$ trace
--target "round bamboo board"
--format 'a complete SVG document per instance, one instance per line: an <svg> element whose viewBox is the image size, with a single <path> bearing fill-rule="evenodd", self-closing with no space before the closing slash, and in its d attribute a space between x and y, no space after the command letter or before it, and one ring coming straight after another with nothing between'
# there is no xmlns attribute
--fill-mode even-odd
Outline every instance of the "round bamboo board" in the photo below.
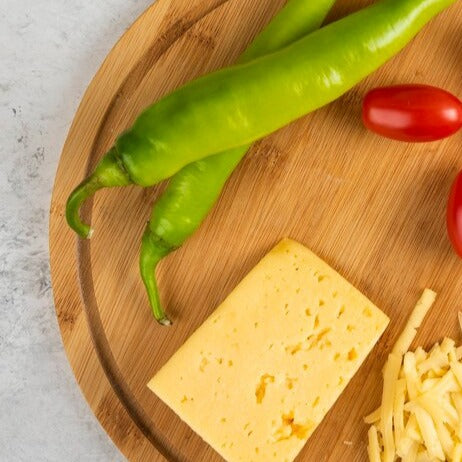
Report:
<svg viewBox="0 0 462 462"><path fill-rule="evenodd" d="M461 134L439 143L411 145L385 140L365 131L359 119L362 95L373 86L406 82L437 84L461 96L462 8L457 4L432 22L401 54L341 99L256 143L227 184L222 197L199 231L179 250L164 261L158 271L163 301L174 321L173 328L162 328L153 321L138 271L139 242L151 205L164 187L144 189L134 187L100 192L83 213L97 231L91 241L79 241L64 223L64 204L72 188L83 179L113 142L117 134L130 125L141 109L190 79L233 62L263 26L281 6L284 0L159 0L143 14L114 47L87 90L70 131L58 169L51 207L50 232L51 269L57 314L67 354L81 388L101 424L129 460L220 461L220 457L148 390L145 384L253 266L281 237L290 237L305 244L358 287L391 317L390 328L298 457L299 461L366 461L366 430L362 417L378 405L382 385L380 371L391 345L399 334L422 289L428 285L440 294L436 305L419 333L418 342L428 345L446 335L457 336L457 317L462 289L462 262L452 253L445 231L445 205L452 180L462 165L460 154ZM368 0L340 0L330 19L337 18L368 4Z"/></svg>

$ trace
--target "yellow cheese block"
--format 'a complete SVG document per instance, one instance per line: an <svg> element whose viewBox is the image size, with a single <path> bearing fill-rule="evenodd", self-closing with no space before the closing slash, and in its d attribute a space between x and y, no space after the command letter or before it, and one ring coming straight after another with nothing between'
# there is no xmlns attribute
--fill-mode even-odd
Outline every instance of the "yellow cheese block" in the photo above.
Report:
<svg viewBox="0 0 462 462"><path fill-rule="evenodd" d="M290 240L283 240L253 269L219 307L172 357L147 385L228 462L277 461L292 461L344 389L379 338L389 322L388 318L363 295L324 262L302 245Z"/></svg>

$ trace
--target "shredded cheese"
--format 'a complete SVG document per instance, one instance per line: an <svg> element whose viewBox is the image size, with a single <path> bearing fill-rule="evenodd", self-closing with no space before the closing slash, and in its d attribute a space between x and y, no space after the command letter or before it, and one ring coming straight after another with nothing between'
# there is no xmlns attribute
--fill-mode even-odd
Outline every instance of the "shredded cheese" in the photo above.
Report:
<svg viewBox="0 0 462 462"><path fill-rule="evenodd" d="M379 421L380 419L381 413L381 409L380 407L378 408L370 414L364 418L364 422L367 424L374 424L374 423Z"/></svg>
<svg viewBox="0 0 462 462"><path fill-rule="evenodd" d="M460 360L462 357L462 346L460 346L456 348L456 354L457 360Z"/></svg>
<svg viewBox="0 0 462 462"><path fill-rule="evenodd" d="M383 372L384 380L381 411L380 429L383 437L384 451L383 462L393 462L395 457L395 446L393 432L393 404L395 393L396 385L399 375L401 364L401 356L393 353L389 355L389 356Z"/></svg>
<svg viewBox="0 0 462 462"><path fill-rule="evenodd" d="M462 443L457 443L455 446L452 456L452 458L453 462L462 462Z"/></svg>
<svg viewBox="0 0 462 462"><path fill-rule="evenodd" d="M402 462L416 462L417 458L417 454L418 452L419 446L417 442L413 441L411 445L409 446L408 450L402 458Z"/></svg>
<svg viewBox="0 0 462 462"><path fill-rule="evenodd" d="M424 409L414 403L413 406L410 406L410 411L415 415L423 440L424 445L430 457L436 458L444 462L445 458L432 417Z"/></svg>
<svg viewBox="0 0 462 462"><path fill-rule="evenodd" d="M381 406L365 418L366 424L372 424L368 434L369 443L368 448L369 460L375 462L393 462L399 460L406 462L462 462L462 346L456 347L454 340L445 337L441 343L437 343L428 351L419 346L414 352L408 351L416 335L417 331L435 300L436 295L433 291L426 289L398 339L383 369L384 382ZM462 331L462 313L458 314Z"/></svg>
<svg viewBox="0 0 462 462"><path fill-rule="evenodd" d="M393 418L394 432L395 442L401 440L404 435L404 409L406 390L406 381L403 379L399 379L396 384L393 413Z"/></svg>
<svg viewBox="0 0 462 462"><path fill-rule="evenodd" d="M381 462L381 455L380 457L381 450L379 445L378 438L377 428L373 425L369 428L368 435L368 453L370 462Z"/></svg>
<svg viewBox="0 0 462 462"><path fill-rule="evenodd" d="M436 299L436 293L429 289L425 289L421 297L411 315L402 333L398 339L392 351L392 353L399 355L404 355L409 349L416 335L418 329L422 323L424 318Z"/></svg>
<svg viewBox="0 0 462 462"><path fill-rule="evenodd" d="M406 381L407 391L411 399L415 399L419 394L422 388L416 366L416 362L414 353L408 352L404 355L403 366L404 377Z"/></svg>

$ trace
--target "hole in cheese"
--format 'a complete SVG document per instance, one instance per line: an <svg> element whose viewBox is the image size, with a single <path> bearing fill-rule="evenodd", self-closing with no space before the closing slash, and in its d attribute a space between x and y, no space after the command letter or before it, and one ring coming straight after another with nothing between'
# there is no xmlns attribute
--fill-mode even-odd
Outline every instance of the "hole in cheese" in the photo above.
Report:
<svg viewBox="0 0 462 462"><path fill-rule="evenodd" d="M286 386L289 390L293 389L294 383L294 382L298 379L294 378L287 377L286 380Z"/></svg>
<svg viewBox="0 0 462 462"><path fill-rule="evenodd" d="M365 307L363 311L363 315L366 317L372 317L372 312L370 308L369 307Z"/></svg>
<svg viewBox="0 0 462 462"><path fill-rule="evenodd" d="M355 360L358 356L357 352L355 348L352 348L348 353L347 357L349 361Z"/></svg>
<svg viewBox="0 0 462 462"><path fill-rule="evenodd" d="M303 424L297 423L295 422L294 411L290 411L290 412L286 414L282 414L281 418L282 422L280 426L274 431L274 436L277 441L281 441L289 439L293 437L300 439L305 439L313 426L309 421Z"/></svg>
<svg viewBox="0 0 462 462"><path fill-rule="evenodd" d="M265 374L261 376L260 381L256 388L255 394L256 398L256 401L258 404L262 403L266 393L266 388L269 383L274 383L275 379L272 375L269 374Z"/></svg>
<svg viewBox="0 0 462 462"><path fill-rule="evenodd" d="M294 355L302 349L302 345L300 342L295 345L288 346L285 348L287 352L291 354L292 355Z"/></svg>
<svg viewBox="0 0 462 462"><path fill-rule="evenodd" d="M325 328L317 334L316 335L312 335L307 338L308 345L307 346L307 350L309 350L316 347L326 336L332 329L330 328ZM326 342L330 344L330 343L327 339Z"/></svg>
<svg viewBox="0 0 462 462"><path fill-rule="evenodd" d="M319 317L317 314L314 321L314 328L320 327L319 326L320 322Z"/></svg>
<svg viewBox="0 0 462 462"><path fill-rule="evenodd" d="M209 363L209 360L207 358L203 357L199 366L199 368L200 372L204 372L206 367Z"/></svg>

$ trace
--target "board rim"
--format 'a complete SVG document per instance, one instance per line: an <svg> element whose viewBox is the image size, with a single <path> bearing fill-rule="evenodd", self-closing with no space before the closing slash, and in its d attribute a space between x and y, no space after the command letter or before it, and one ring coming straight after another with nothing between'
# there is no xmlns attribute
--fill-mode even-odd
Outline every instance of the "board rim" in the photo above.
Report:
<svg viewBox="0 0 462 462"><path fill-rule="evenodd" d="M87 89L74 119L65 144L56 175L50 210L50 261L53 293L58 321L65 350L77 381L90 407L104 429L124 455L131 460L160 460L162 454L170 460L178 459L162 441L154 441L149 436L150 430L133 420L133 410L143 412L135 406L127 405L119 397L126 397L126 393L117 387L117 374L108 374L103 362L111 359L111 353L100 354L102 349L95 340L95 328L103 328L98 311L92 321L88 314L88 306L85 300L94 296L92 274L89 255L91 242L80 242L66 226L63 213L65 201L73 185L86 176L98 156L102 154L99 136L111 123L111 113L143 77L142 66L154 63L167 52L175 42L168 40L179 39L199 21L231 0L194 0L186 9L180 0L157 0L135 22L115 45L106 58ZM95 381L104 389L105 395L111 395L110 402L114 409L108 406L102 411L88 382L89 371L81 355L89 356L93 366L97 368ZM95 124L82 134L83 119L88 124L94 120L87 107L90 100L97 109ZM80 156L73 156L76 147L75 137L86 137L89 142L86 146L77 146L80 151ZM137 54L134 58L121 57L117 54L126 51L125 47ZM116 83L111 81L109 90L101 87L101 81L105 81L108 76L114 79ZM119 419L123 419L123 430L130 434L125 438L116 427L121 427ZM141 28L152 27L151 21L161 26L155 32ZM73 176L70 182L69 172L66 184L62 177L70 167ZM127 60L130 64L124 69L120 69L119 60ZM88 220L91 215L91 203L83 213ZM176 8L174 15L166 5ZM73 158L80 157L80 164ZM85 350L80 352L83 341ZM105 98L100 95L106 91ZM148 38L142 36L147 32ZM84 260L87 266L81 265Z"/></svg>

